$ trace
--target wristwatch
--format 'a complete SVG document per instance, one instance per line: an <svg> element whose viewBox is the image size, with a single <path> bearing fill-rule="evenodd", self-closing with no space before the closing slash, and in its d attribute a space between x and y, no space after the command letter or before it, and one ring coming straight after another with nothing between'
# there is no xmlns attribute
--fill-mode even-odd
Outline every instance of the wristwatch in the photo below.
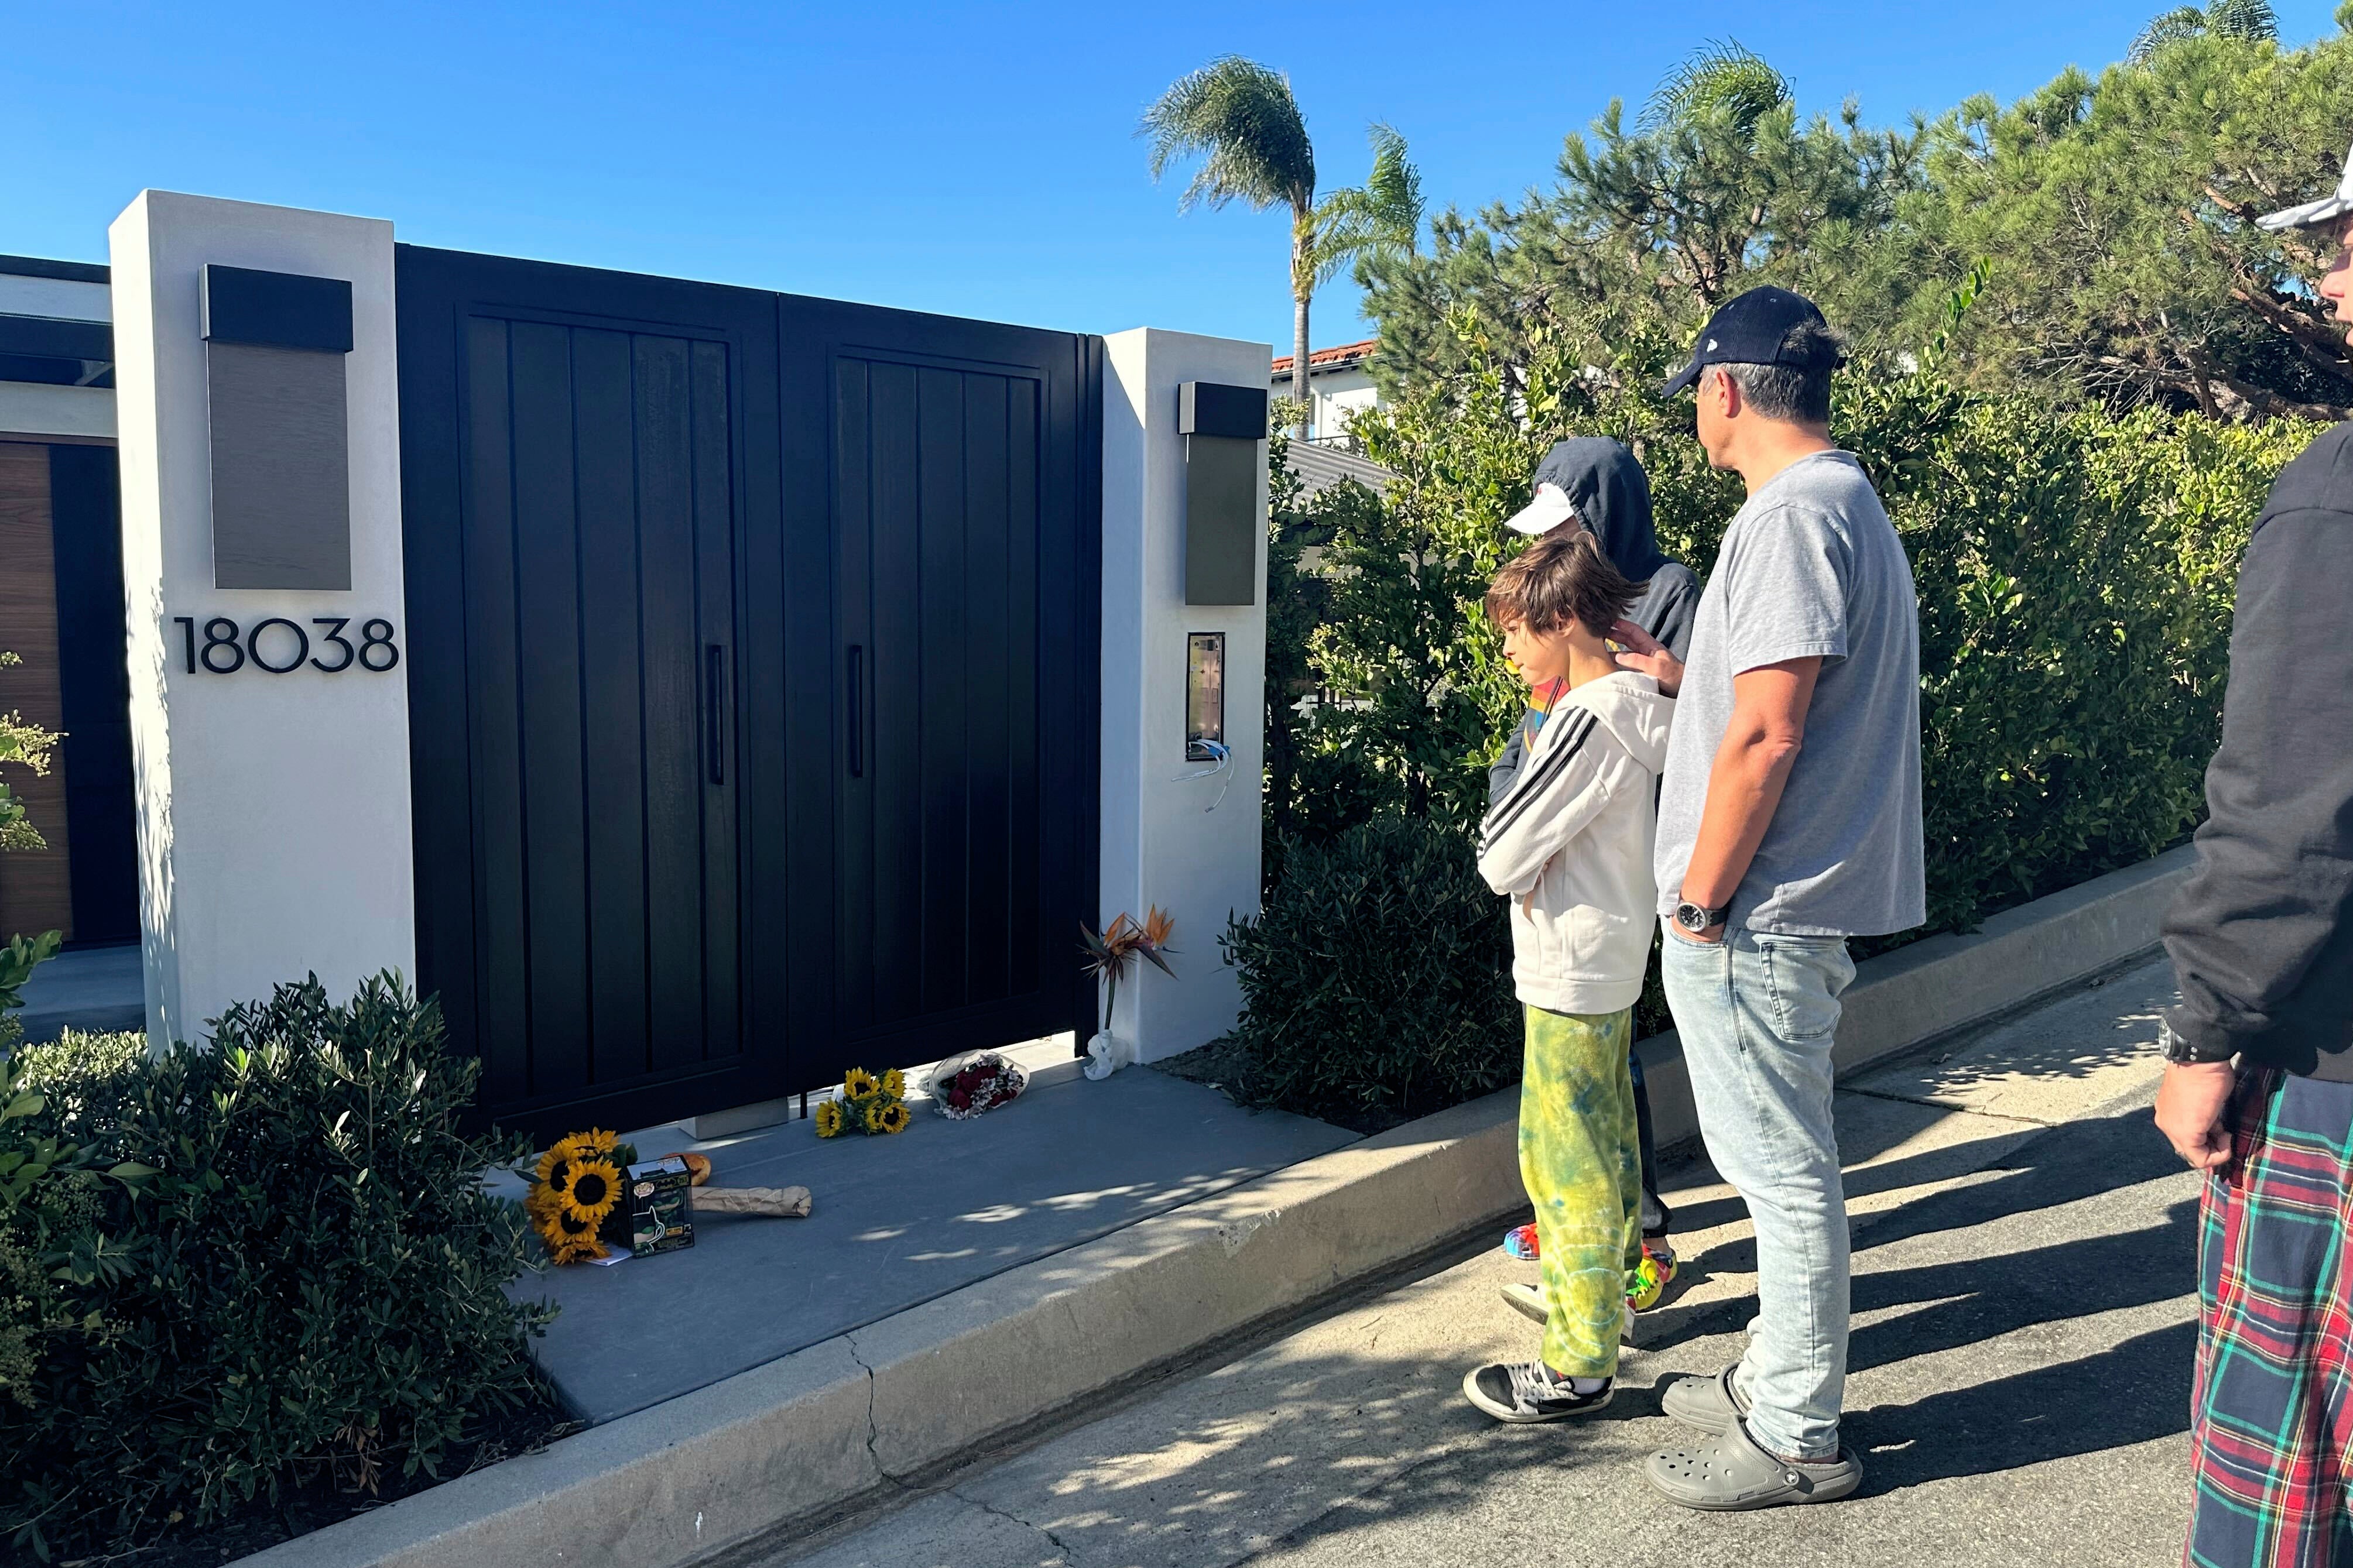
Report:
<svg viewBox="0 0 2353 1568"><path fill-rule="evenodd" d="M1710 909L1683 900L1676 906L1672 917L1677 926L1689 932L1698 934L1725 923L1728 918L1729 905Z"/></svg>
<svg viewBox="0 0 2353 1568"><path fill-rule="evenodd" d="M2179 1036L2167 1020L2160 1019L2160 1044L2163 1059L2169 1064L2183 1065L2221 1063L2229 1061L2237 1053L2229 1047L2200 1047Z"/></svg>

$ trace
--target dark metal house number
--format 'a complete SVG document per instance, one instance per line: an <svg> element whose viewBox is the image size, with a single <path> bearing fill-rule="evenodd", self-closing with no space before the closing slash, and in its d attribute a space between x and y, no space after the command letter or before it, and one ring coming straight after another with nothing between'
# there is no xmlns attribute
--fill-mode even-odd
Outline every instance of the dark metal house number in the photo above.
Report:
<svg viewBox="0 0 2353 1568"><path fill-rule="evenodd" d="M190 673L230 674L250 666L271 674L290 674L306 664L324 673L336 674L355 668L380 674L396 668L400 661L394 623L379 616L363 621L357 644L345 635L353 618L339 616L311 617L310 625L323 629L315 640L302 626L283 616L269 616L244 629L233 619L220 616L204 621L201 645L196 616L176 616L174 621L184 630L185 668ZM263 635L275 630L290 635L291 658L283 657L290 648L285 636L272 637L270 647L264 649ZM266 656L272 651L281 657L278 662Z"/></svg>

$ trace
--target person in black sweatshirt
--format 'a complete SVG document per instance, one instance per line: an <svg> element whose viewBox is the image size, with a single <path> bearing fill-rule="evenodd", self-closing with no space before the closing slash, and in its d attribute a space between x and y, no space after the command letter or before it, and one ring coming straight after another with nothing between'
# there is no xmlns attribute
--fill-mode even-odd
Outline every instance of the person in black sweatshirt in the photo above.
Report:
<svg viewBox="0 0 2353 1568"><path fill-rule="evenodd" d="M2187 1561L2200 1565L2338 1563L2349 1498L2342 1415L2353 1393L2353 1271L2346 1263L2346 1217L2353 1213L2353 422L2328 429L2278 476L2242 559L2234 614L2221 743L2207 773L2208 821L2197 832L2198 865L2169 909L2162 932L2181 994L2161 1026L2166 1066L2156 1123L2191 1166L2209 1173L2202 1205L2200 1356L2192 1411L2194 1504ZM2313 254L2335 256L2316 292L2341 322L2353 321L2353 153L2333 195L2260 220L2264 229L2295 231Z"/></svg>
<svg viewBox="0 0 2353 1568"><path fill-rule="evenodd" d="M1576 437L1557 441L1532 474L1532 500L1504 524L1512 531L1537 539L1564 530L1592 532L1617 573L1643 590L1625 616L1681 658L1687 653L1700 584L1690 568L1665 558L1657 545L1651 490L1641 464L1623 444L1607 437ZM1643 1194L1642 1231L1646 1266L1630 1288L1630 1307L1639 1312L1656 1305L1675 1275L1677 1260L1668 1236L1672 1212L1659 1195L1653 1121L1639 1058L1631 1063ZM1526 721L1515 727L1490 773L1491 805L1501 799L1518 774L1533 729ZM1531 1285L1505 1287L1504 1299L1537 1321L1545 1321L1542 1293ZM1517 1226L1505 1236L1505 1250L1519 1258L1532 1256L1536 1226Z"/></svg>

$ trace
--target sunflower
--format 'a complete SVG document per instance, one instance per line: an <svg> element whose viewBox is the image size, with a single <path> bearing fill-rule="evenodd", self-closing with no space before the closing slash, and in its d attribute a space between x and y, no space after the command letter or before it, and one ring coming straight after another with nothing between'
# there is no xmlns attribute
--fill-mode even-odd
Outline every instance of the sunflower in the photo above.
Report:
<svg viewBox="0 0 2353 1568"><path fill-rule="evenodd" d="M618 1146L617 1133L608 1131L593 1128L584 1132L574 1134L573 1139L584 1154L590 1153L610 1157Z"/></svg>
<svg viewBox="0 0 2353 1568"><path fill-rule="evenodd" d="M609 1161L598 1155L586 1158L573 1170L570 1186L561 1198L566 1221L578 1220L593 1230L614 1208L622 1190L620 1173Z"/></svg>
<svg viewBox="0 0 2353 1568"><path fill-rule="evenodd" d="M905 1082L902 1071L895 1068L887 1070L881 1077L881 1085L883 1094L890 1099L896 1100L902 1098L905 1091Z"/></svg>
<svg viewBox="0 0 2353 1568"><path fill-rule="evenodd" d="M812 1113L817 1135L820 1138L833 1138L844 1130L844 1113L839 1102L833 1100L820 1101Z"/></svg>
<svg viewBox="0 0 2353 1568"><path fill-rule="evenodd" d="M853 1067L845 1074L842 1089L844 1097L850 1100L862 1100L876 1094L879 1086L874 1077L864 1068Z"/></svg>
<svg viewBox="0 0 2353 1568"><path fill-rule="evenodd" d="M862 1111L861 1123L863 1131L870 1135L881 1133L884 1130L885 1114L894 1102L877 1099L866 1106Z"/></svg>
<svg viewBox="0 0 2353 1568"><path fill-rule="evenodd" d="M574 1139L567 1137L553 1145L543 1154L535 1170L539 1184L560 1194L568 1187L571 1169L580 1157L580 1152Z"/></svg>
<svg viewBox="0 0 2353 1568"><path fill-rule="evenodd" d="M868 1117L870 1128L884 1134L894 1134L903 1131L910 1122L911 1114L903 1101L893 1100L882 1104Z"/></svg>

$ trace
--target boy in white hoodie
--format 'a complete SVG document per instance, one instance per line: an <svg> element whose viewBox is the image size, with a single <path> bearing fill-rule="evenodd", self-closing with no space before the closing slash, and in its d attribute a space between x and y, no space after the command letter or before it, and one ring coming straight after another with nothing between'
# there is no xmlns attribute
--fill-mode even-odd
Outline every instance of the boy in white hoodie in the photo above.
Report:
<svg viewBox="0 0 2353 1568"><path fill-rule="evenodd" d="M1504 652L1530 689L1530 735L1517 773L1493 801L1482 829L1478 865L1490 886L1511 899L1516 992L1525 1009L1525 1051L1519 1134L1520 1170L1535 1214L1547 1322L1536 1361L1481 1366L1465 1375L1465 1395L1484 1413L1512 1423L1559 1421L1605 1408L1613 1393L1628 1272L1641 1262L1640 1156L1629 1058L1632 1007L1641 991L1654 921L1655 780L1663 763L1673 705L1650 676L1619 668L1604 638L1641 591L1617 571L1590 533L1569 530L1540 539L1498 574L1485 605L1504 637Z"/></svg>

